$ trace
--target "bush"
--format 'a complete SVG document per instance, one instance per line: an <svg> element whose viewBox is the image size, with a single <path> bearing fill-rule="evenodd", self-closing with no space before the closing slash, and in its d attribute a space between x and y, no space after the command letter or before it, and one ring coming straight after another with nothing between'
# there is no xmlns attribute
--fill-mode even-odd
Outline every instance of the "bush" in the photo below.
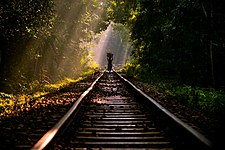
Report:
<svg viewBox="0 0 225 150"><path fill-rule="evenodd" d="M212 112L221 112L225 110L225 93L218 91L213 90L215 89L210 89L194 88L190 86L176 86L178 87L174 87L171 89L167 89L166 92L167 95L179 101L181 101L190 105L191 106L196 107L203 111Z"/></svg>

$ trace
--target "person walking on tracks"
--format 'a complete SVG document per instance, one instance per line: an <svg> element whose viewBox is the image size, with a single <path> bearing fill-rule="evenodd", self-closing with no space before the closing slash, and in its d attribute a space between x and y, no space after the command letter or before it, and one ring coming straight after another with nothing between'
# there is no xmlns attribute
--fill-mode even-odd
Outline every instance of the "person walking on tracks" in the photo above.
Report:
<svg viewBox="0 0 225 150"><path fill-rule="evenodd" d="M108 67L107 69L110 73L112 71L112 67L113 55L112 53L107 53L107 55Z"/></svg>

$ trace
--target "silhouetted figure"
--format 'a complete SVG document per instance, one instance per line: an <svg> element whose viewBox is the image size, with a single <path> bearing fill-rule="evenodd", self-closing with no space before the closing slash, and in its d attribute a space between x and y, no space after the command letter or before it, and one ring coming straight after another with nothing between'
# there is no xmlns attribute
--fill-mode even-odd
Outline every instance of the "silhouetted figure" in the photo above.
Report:
<svg viewBox="0 0 225 150"><path fill-rule="evenodd" d="M111 53L107 53L107 58L108 64L108 68L107 68L110 73L112 69L112 68L113 54Z"/></svg>

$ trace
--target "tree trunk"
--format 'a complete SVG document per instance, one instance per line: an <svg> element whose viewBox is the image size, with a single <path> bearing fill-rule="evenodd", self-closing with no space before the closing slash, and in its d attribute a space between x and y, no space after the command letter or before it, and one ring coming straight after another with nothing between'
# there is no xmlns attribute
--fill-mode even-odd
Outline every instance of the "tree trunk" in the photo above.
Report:
<svg viewBox="0 0 225 150"><path fill-rule="evenodd" d="M212 87L215 87L215 81L214 68L213 53L213 49L212 45L213 46L212 44L213 40L212 42L213 34L213 20L212 22L213 16L213 9L212 0L210 2L210 12L208 16L209 20L209 55L210 69L211 79L211 83Z"/></svg>

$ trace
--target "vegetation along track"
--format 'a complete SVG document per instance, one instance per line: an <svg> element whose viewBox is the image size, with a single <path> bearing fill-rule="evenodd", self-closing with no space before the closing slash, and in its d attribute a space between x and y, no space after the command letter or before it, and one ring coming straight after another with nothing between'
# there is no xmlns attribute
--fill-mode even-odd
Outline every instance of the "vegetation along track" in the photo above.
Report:
<svg viewBox="0 0 225 150"><path fill-rule="evenodd" d="M73 106L61 120L35 144L32 149L68 149L97 148L101 149L108 148L123 148L134 149L138 148L149 149L205 149L212 149L211 142L202 135L184 123L157 103L151 98L146 95L127 80L115 72L104 72L92 85L87 91L83 93L79 99L75 102Z"/></svg>

